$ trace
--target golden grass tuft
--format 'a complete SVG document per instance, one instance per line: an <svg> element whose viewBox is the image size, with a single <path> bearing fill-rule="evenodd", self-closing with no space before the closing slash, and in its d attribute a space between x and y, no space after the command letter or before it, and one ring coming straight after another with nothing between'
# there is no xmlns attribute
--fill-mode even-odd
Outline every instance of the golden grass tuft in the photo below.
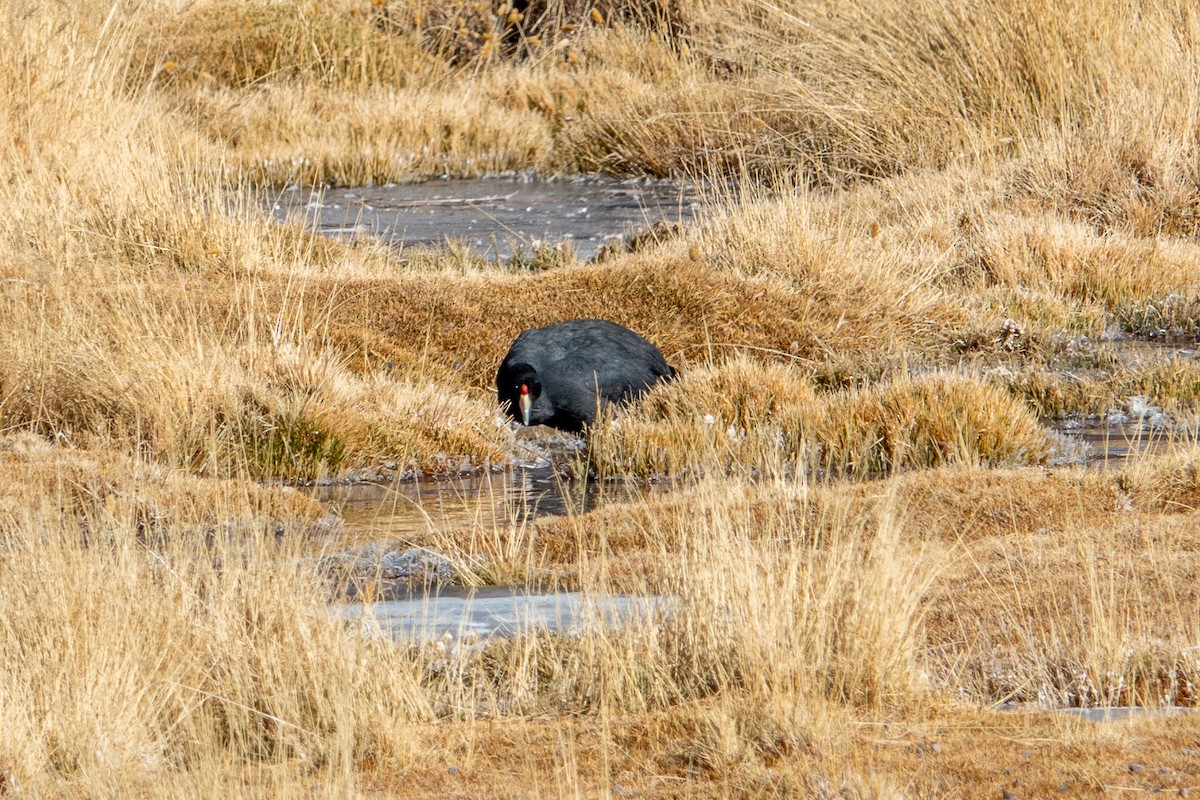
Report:
<svg viewBox="0 0 1200 800"><path fill-rule="evenodd" d="M784 163L819 183L835 185L892 174L915 166L941 168L960 158L1007 154L1028 127L1065 121L1103 119L1110 108L1119 117L1129 113L1124 97L1148 96L1144 108L1166 107L1165 124L1187 126L1194 111L1163 88L1171 82L1147 77L1190 72L1187 42L1197 23L1193 14L1167 6L1136 4L1140 13L1132 17L1126 2L1106 3L1102 9L1070 2L1031 16L1019 3L999 0L964 10L953 4L936 2L828 10L816 3L769 9L750 3L704 2L688 16L684 78L672 81L668 71L655 76L666 90L656 92L652 80L627 83L616 102L592 102L591 120L571 141L578 142L587 164L656 171L705 169L773 172ZM604 40L589 49L589 66L607 82L620 80L620 44ZM1161 51L1145 48L1146 41L1162 42Z"/></svg>
<svg viewBox="0 0 1200 800"><path fill-rule="evenodd" d="M768 471L815 468L826 474L870 476L947 464L996 465L1039 461L1048 451L1045 434L1030 411L1019 401L978 378L946 374L900 377L876 386L817 394L802 370L743 358L688 373L676 383L657 389L638 410L622 416L612 428L594 433L589 457L601 472L673 475L687 473L718 474L748 470Z"/></svg>
<svg viewBox="0 0 1200 800"><path fill-rule="evenodd" d="M671 641L682 650L678 658L699 685L747 687L752 695L813 695L868 706L902 701L916 689L915 633L919 620L917 601L934 572L933 562L900 545L900 521L884 516L876 529L849 516L837 506L819 511L830 516L797 526L796 519L810 520L805 495L768 491L762 499L736 482L715 492L706 486L673 509L676 516L652 520L648 544L667 560L676 546L683 554L683 565L662 587L681 604Z"/></svg>
<svg viewBox="0 0 1200 800"><path fill-rule="evenodd" d="M446 69L422 50L419 36L413 30L385 24L385 11L373 4L343 0L290 4L218 0L179 6L145 4L148 12L133 41L131 79L136 87L151 81L166 87L209 88L213 87L246 88L265 83L309 82L321 85L361 86L383 83L402 86L444 78Z"/></svg>

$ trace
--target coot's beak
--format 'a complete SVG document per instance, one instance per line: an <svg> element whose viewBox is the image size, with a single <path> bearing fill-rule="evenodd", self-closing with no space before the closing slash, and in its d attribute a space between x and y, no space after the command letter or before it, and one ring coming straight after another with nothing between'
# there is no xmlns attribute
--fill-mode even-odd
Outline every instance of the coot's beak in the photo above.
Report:
<svg viewBox="0 0 1200 800"><path fill-rule="evenodd" d="M520 388L520 393L518 405L522 416L523 423L526 427L530 425L530 420L532 400L530 396L527 384L522 384Z"/></svg>

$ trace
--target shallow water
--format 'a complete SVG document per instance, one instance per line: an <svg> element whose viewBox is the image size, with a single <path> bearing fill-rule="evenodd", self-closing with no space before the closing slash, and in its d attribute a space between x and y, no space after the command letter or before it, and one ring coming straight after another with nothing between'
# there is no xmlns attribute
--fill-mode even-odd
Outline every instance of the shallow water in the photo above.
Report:
<svg viewBox="0 0 1200 800"><path fill-rule="evenodd" d="M337 484L313 487L313 496L332 510L343 522L342 538L348 543L389 540L406 541L423 537L430 532L461 526L506 527L540 517L584 513L606 502L623 502L639 498L651 492L664 491L665 487L637 481L565 479L551 469L516 469L503 472L447 479L408 481L385 484L369 483Z"/></svg>
<svg viewBox="0 0 1200 800"><path fill-rule="evenodd" d="M1119 707L1097 708L1071 708L1055 709L1054 712L1067 716L1077 717L1082 720L1096 722L1117 722L1149 717L1157 717L1174 716L1197 713L1200 709L1190 707L1174 706L1164 707Z"/></svg>
<svg viewBox="0 0 1200 800"><path fill-rule="evenodd" d="M337 189L287 188L273 200L273 214L281 220L301 218L323 236L373 236L399 246L441 246L450 241L464 242L471 251L490 259L508 259L517 248L528 252L540 246L568 243L581 259L591 259L601 246L659 223L680 224L692 221L701 209L697 193L691 186L665 181L589 176L546 180L503 178L437 180L413 184Z"/></svg>
<svg viewBox="0 0 1200 800"><path fill-rule="evenodd" d="M1129 419L1120 414L1109 417L1073 417L1054 426L1052 430L1073 444L1073 448L1057 460L1063 464L1082 464L1107 468L1124 466L1137 456L1161 450L1175 438L1173 432L1166 430L1147 419Z"/></svg>
<svg viewBox="0 0 1200 800"><path fill-rule="evenodd" d="M339 566L338 580L344 582L347 601L329 607L333 617L362 621L364 631L400 639L480 638L513 636L538 627L555 633L577 629L592 619L611 625L621 624L662 604L659 598L619 596L586 597L576 592L540 592L517 586L457 587L455 557L410 544L428 540L433 532L466 526L509 535L523 523L541 516L583 513L603 503L632 500L663 488L638 482L565 480L551 469L521 470L436 481L316 486L313 494L341 519L336 553L326 557ZM357 602L365 591L379 602Z"/></svg>
<svg viewBox="0 0 1200 800"><path fill-rule="evenodd" d="M1189 434L1188 427L1152 403L1147 397L1133 396L1124 399L1120 407L1111 409L1103 415L1071 416L1055 424L1052 429L1066 446L1054 463L1067 464L1079 463L1107 468L1123 466L1140 455L1158 452L1176 443L1190 443L1195 434ZM1200 357L1200 350L1194 338L1178 337L1155 339L1116 338L1101 343L1098 350L1107 354L1119 365L1118 369L1136 372L1171 362L1186 362Z"/></svg>
<svg viewBox="0 0 1200 800"><path fill-rule="evenodd" d="M1200 708L1181 706L1124 706L1083 708L1071 707L1048 707L1018 703L1006 703L997 707L998 710L1010 712L1045 712L1097 723L1122 722L1145 718L1166 717L1200 713Z"/></svg>
<svg viewBox="0 0 1200 800"><path fill-rule="evenodd" d="M1104 344L1127 364L1145 366L1172 360L1181 359L1186 360L1200 358L1200 342L1189 336L1163 337L1151 339L1126 337L1113 339Z"/></svg>
<svg viewBox="0 0 1200 800"><path fill-rule="evenodd" d="M411 640L472 639L515 636L536 629L559 633L575 631L592 622L612 626L647 618L652 611L665 605L661 598L614 595L598 596L583 595L577 592L537 593L514 587L483 587L476 589L447 587L434 592L415 594L411 597L369 604L349 603L331 606L331 614L340 619L361 621L364 632Z"/></svg>

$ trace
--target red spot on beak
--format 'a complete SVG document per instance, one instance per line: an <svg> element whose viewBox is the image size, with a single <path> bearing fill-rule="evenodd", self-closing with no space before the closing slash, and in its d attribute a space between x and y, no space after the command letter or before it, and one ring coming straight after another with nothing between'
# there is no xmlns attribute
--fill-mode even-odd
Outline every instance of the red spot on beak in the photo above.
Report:
<svg viewBox="0 0 1200 800"><path fill-rule="evenodd" d="M520 387L519 394L518 407L521 415L522 421L526 426L530 426L532 401L527 384L522 383Z"/></svg>

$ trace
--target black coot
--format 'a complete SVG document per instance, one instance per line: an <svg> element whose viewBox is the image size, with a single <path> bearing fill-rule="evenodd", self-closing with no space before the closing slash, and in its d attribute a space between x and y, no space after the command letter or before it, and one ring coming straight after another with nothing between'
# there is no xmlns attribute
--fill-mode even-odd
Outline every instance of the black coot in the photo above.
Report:
<svg viewBox="0 0 1200 800"><path fill-rule="evenodd" d="M579 319L528 330L520 334L501 363L496 378L499 401L513 419L528 425L542 424L577 433L594 422L598 407L613 403L622 403L641 396L660 380L672 378L676 373L653 344L632 330L608 321L592 319Z"/></svg>

